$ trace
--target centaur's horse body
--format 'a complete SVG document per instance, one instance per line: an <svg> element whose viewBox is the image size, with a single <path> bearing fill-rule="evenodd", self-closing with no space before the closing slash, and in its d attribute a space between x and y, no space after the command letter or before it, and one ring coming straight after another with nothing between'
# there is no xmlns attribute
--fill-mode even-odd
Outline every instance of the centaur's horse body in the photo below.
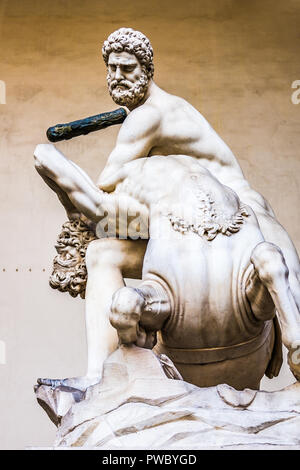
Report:
<svg viewBox="0 0 300 470"><path fill-rule="evenodd" d="M138 198L150 208L150 238L144 260L142 284L136 289L125 287L116 293L113 300L111 321L119 330L121 337L125 342L135 339L134 324L132 330L133 338L126 330L125 316L129 314L128 305L137 305L133 309L139 316L137 340L139 345L139 326L149 335L156 330L160 331L155 350L170 357L185 380L200 386L208 386L225 382L237 388L258 388L261 379L265 372L271 377L278 374L282 362L280 329L276 320L274 303L269 293L262 271L267 270L274 283L279 282L280 272L287 270L279 248L265 242L252 209L243 205L231 189L221 184L206 170L186 156L168 156L141 160L128 164L126 171L127 177L117 190L121 194L125 188L128 195L148 195Z"/></svg>
<svg viewBox="0 0 300 470"><path fill-rule="evenodd" d="M250 279L254 270L250 258L254 245L244 227L240 232L229 238L219 234L214 241L204 241L200 239L169 241L150 240L144 263L144 283L139 287L142 292L144 285L154 289L149 299L157 301L157 297L154 293L157 285L167 293L170 307L169 314L161 328L156 351L170 357L186 381L202 386L209 386L220 383L228 383L237 388L258 388L259 382L267 369L272 370L270 362L274 345L274 329L272 319L275 313L273 303L268 294L262 292L264 288L260 287L260 294L268 296L269 306L265 300L266 308L260 312L260 317L255 316L246 294ZM273 370L270 375L278 373Z"/></svg>

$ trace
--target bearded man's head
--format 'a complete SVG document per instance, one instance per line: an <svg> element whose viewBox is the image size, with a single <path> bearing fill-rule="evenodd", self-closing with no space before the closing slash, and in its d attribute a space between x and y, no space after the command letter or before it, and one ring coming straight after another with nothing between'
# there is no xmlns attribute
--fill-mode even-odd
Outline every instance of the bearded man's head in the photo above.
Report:
<svg viewBox="0 0 300 470"><path fill-rule="evenodd" d="M120 105L132 108L138 105L144 97L149 85L149 80L152 79L154 71L153 58L153 50L150 42L147 37L140 32L129 28L120 28L109 36L103 45L102 52L103 58L108 69L107 81L110 94L115 102ZM133 65L135 61L138 66Z"/></svg>

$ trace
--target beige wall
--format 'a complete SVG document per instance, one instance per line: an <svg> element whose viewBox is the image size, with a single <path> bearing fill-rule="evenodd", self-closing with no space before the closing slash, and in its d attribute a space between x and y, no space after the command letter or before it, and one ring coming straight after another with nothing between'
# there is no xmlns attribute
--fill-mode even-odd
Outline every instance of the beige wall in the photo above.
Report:
<svg viewBox="0 0 300 470"><path fill-rule="evenodd" d="M56 236L65 218L64 213L57 200L34 171L32 156L35 145L45 141L45 131L49 126L116 108L106 90L104 65L100 59L100 45L109 33L120 26L130 26L144 32L151 40L155 51L156 81L162 87L191 101L207 118L233 150L252 185L264 194L271 203L279 219L289 232L299 251L300 247L300 213L298 209L300 185L300 105L291 104L291 83L300 77L299 61L300 41L299 31L300 13L300 0L136 0L108 2L104 0L0 0L0 79L6 82L6 104L0 104L0 166L1 248L0 269L1 289L0 338L6 345L6 365L0 364L0 448L18 448L51 445L56 430L35 400L32 388L37 376L65 377L84 373L86 360L84 325L84 303L49 289L48 282ZM60 144L59 148L94 177L100 172L115 141L118 129L112 128ZM292 380L285 368L280 378L271 385L265 382L266 387L277 387Z"/></svg>

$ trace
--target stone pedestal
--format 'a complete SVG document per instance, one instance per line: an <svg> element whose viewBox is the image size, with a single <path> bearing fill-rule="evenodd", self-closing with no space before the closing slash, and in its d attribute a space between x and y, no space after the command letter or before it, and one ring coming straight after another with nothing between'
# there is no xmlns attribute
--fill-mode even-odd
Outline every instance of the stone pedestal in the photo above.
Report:
<svg viewBox="0 0 300 470"><path fill-rule="evenodd" d="M134 449L233 449L300 448L300 383L296 383L278 392L266 392L250 390L238 391L225 384L207 388L199 388L183 381L167 378L161 363L153 352L133 346L122 346L106 360L102 382L90 388L83 394L73 389L60 388L53 390L45 385L36 387L36 394L38 401L58 427L54 448L90 448L115 450Z"/></svg>

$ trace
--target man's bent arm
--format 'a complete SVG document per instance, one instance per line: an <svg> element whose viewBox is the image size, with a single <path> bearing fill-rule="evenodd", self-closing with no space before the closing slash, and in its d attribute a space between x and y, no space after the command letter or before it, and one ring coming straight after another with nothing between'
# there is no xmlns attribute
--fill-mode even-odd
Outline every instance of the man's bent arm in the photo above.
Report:
<svg viewBox="0 0 300 470"><path fill-rule="evenodd" d="M160 124L160 119L159 112L152 106L146 104L132 111L125 120L121 128L118 136L116 145L109 157L107 163L98 180L97 184L99 188L107 192L112 192L115 188L117 183L121 181L124 177L122 170L123 165L138 158L148 156L158 137L158 133Z"/></svg>

